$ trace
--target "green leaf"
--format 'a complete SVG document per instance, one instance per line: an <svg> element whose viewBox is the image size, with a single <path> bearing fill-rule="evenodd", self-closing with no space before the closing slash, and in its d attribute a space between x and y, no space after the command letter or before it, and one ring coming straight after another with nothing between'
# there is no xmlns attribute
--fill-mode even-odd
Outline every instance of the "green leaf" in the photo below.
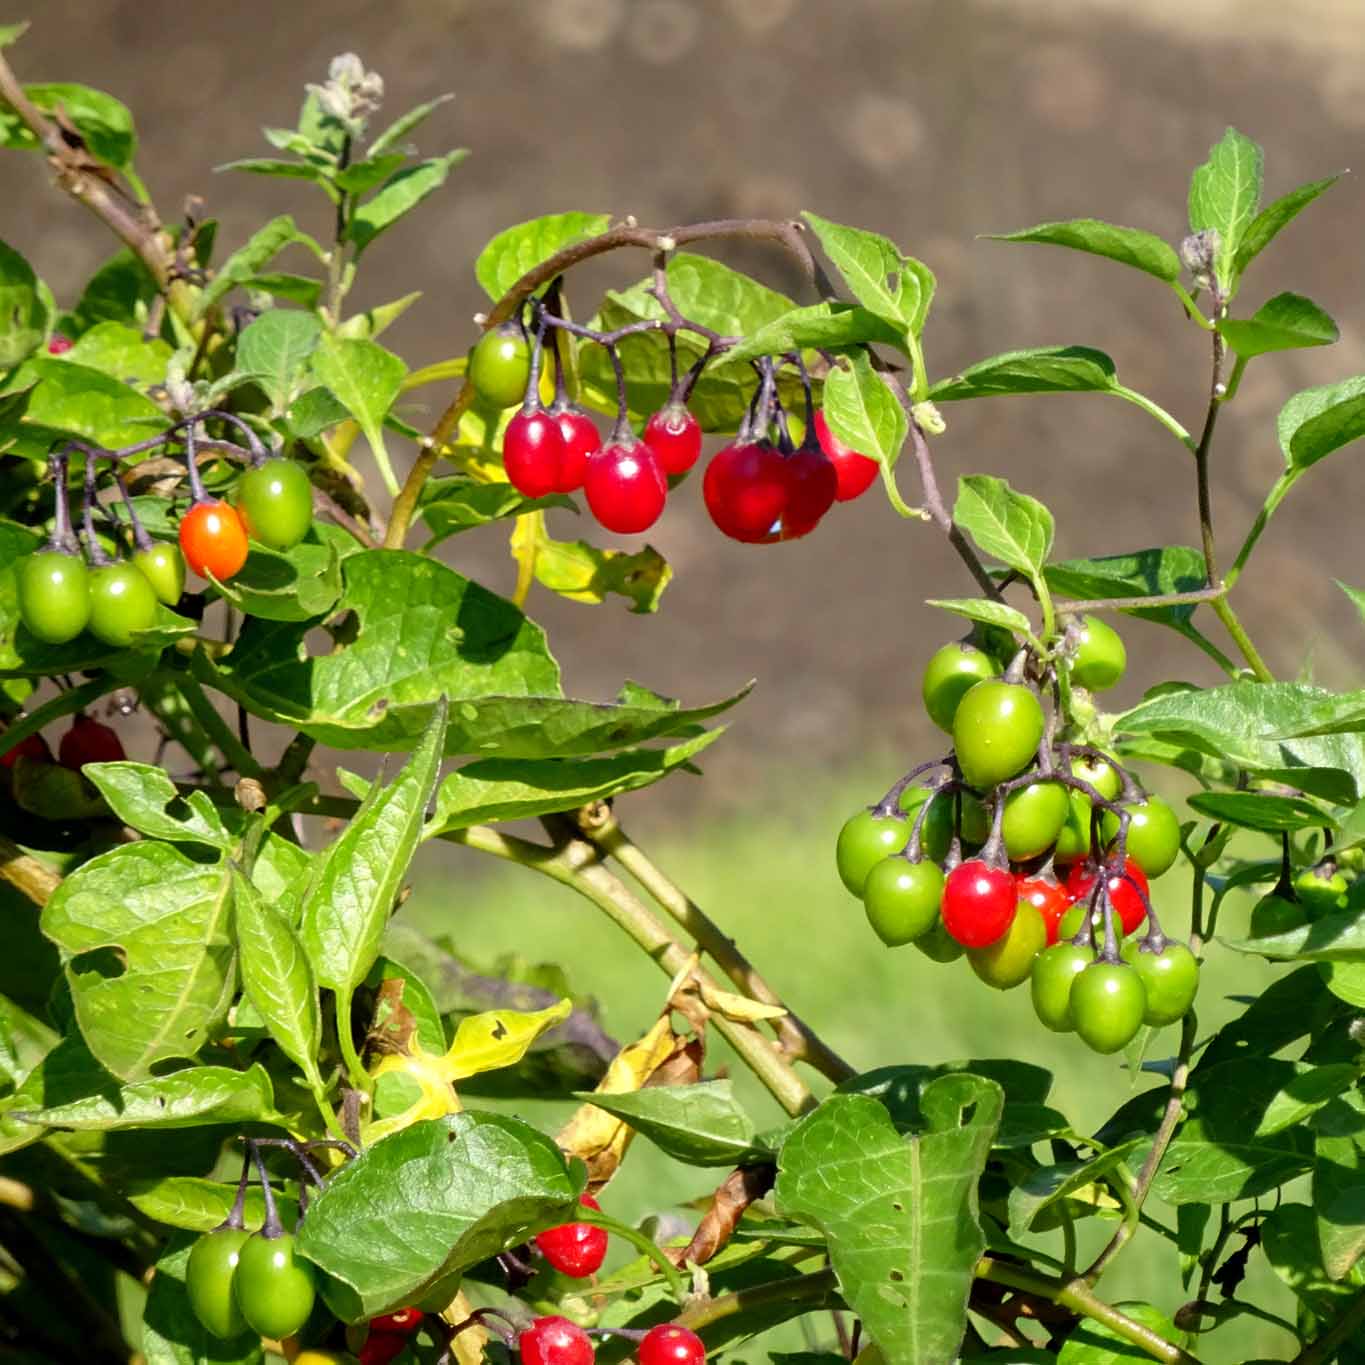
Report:
<svg viewBox="0 0 1365 1365"><path fill-rule="evenodd" d="M369 143L369 150L371 157L396 145L419 126L437 109L454 98L453 94L446 93L420 104L403 114Z"/></svg>
<svg viewBox="0 0 1365 1365"><path fill-rule="evenodd" d="M220 164L213 168L215 172L236 171L274 178L290 178L306 180L316 184L324 185L328 183L328 174L323 168L305 161L268 158L243 158Z"/></svg>
<svg viewBox="0 0 1365 1365"><path fill-rule="evenodd" d="M443 184L450 170L468 155L467 149L458 149L440 157L428 159L398 171L368 200L357 207L347 228L346 239L355 245L357 258L381 234Z"/></svg>
<svg viewBox="0 0 1365 1365"><path fill-rule="evenodd" d="M1260 212L1247 228L1235 253L1234 274L1239 277L1253 258L1261 252L1279 232L1306 207L1340 179L1339 175L1305 184L1274 201Z"/></svg>
<svg viewBox="0 0 1365 1365"><path fill-rule="evenodd" d="M306 391L291 405L287 417L290 434L299 439L311 439L328 428L347 420L348 412L338 399L324 386L317 386Z"/></svg>
<svg viewBox="0 0 1365 1365"><path fill-rule="evenodd" d="M1313 828L1328 827L1335 828L1335 820L1320 807L1302 799L1255 792L1210 792L1195 794L1186 799L1189 806L1201 815L1230 825L1274 833L1285 831L1295 832Z"/></svg>
<svg viewBox="0 0 1365 1365"><path fill-rule="evenodd" d="M333 183L342 191L353 194L364 194L385 180L408 159L404 152L376 153L371 148L371 154L363 160L355 162L336 174Z"/></svg>
<svg viewBox="0 0 1365 1365"><path fill-rule="evenodd" d="M987 234L988 239L1000 241L1052 244L1098 255L1135 268L1168 283L1174 283L1180 278L1181 264L1177 253L1166 241L1147 231L1117 225L1099 220L1086 218L1038 224L1034 227L1005 234Z"/></svg>
<svg viewBox="0 0 1365 1365"><path fill-rule="evenodd" d="M271 1121L276 1118L270 1077L262 1066L256 1065L245 1071L216 1066L198 1066L95 1093L32 1112L12 1110L12 1116L28 1122L77 1131L117 1131L131 1129L171 1129L213 1124L237 1124L255 1121Z"/></svg>
<svg viewBox="0 0 1365 1365"><path fill-rule="evenodd" d="M1365 961L1365 912L1352 909L1328 914L1299 927L1273 935L1244 939L1218 938L1228 947L1239 952L1259 954L1272 959L1293 959L1311 961Z"/></svg>
<svg viewBox="0 0 1365 1365"><path fill-rule="evenodd" d="M463 531L550 507L572 507L572 501L561 494L539 499L529 499L508 483L482 483L463 476L429 480L419 504L419 513L436 543Z"/></svg>
<svg viewBox="0 0 1365 1365"><path fill-rule="evenodd" d="M651 1086L641 1090L620 1093L580 1092L576 1097L623 1120L670 1158L692 1166L730 1166L762 1158L768 1150L757 1138L753 1121L734 1096L728 1079L687 1085Z"/></svg>
<svg viewBox="0 0 1365 1365"><path fill-rule="evenodd" d="M220 815L204 792L192 792L188 798L182 798L166 772L158 767L127 761L87 764L82 773L94 784L119 820L140 833L154 839L202 844L228 852L236 841L226 828Z"/></svg>
<svg viewBox="0 0 1365 1365"><path fill-rule="evenodd" d="M898 399L878 376L865 352L858 352L849 358L851 367L832 369L825 383L823 412L833 434L852 448L879 462L887 470L893 468L899 456L909 429L908 419Z"/></svg>
<svg viewBox="0 0 1365 1365"><path fill-rule="evenodd" d="M1078 1326L1069 1334L1056 1358L1057 1365L1122 1365L1127 1361L1141 1362L1150 1361L1151 1355L1102 1324L1083 1318ZM1182 1340L1182 1335L1166 1315L1152 1305L1141 1302L1119 1302L1115 1307L1168 1342L1176 1343ZM1008 1355L1001 1365L1010 1365Z"/></svg>
<svg viewBox="0 0 1365 1365"><path fill-rule="evenodd" d="M1303 391L1291 397L1281 410L1277 422L1278 436L1289 474L1296 475L1338 449L1365 434L1365 376L1357 376L1343 381Z"/></svg>
<svg viewBox="0 0 1365 1365"><path fill-rule="evenodd" d="M387 303L378 305L347 318L337 330L339 336L372 339L385 331L415 303L422 297L421 291L413 291Z"/></svg>
<svg viewBox="0 0 1365 1365"><path fill-rule="evenodd" d="M236 955L228 932L230 884L225 865L195 862L169 844L148 841L114 847L67 876L42 911L42 931L58 945L81 1031L98 1060L124 1082L144 1079L158 1061L194 1056L228 1008L235 987Z"/></svg>
<svg viewBox="0 0 1365 1365"><path fill-rule="evenodd" d="M571 211L543 216L507 228L493 237L478 255L474 267L476 278L490 298L497 301L521 278L565 247L602 233L610 226L611 215Z"/></svg>
<svg viewBox="0 0 1365 1365"><path fill-rule="evenodd" d="M610 593L627 598L630 612L645 614L656 612L665 589L672 578L672 570L667 561L650 545L635 553L601 548L584 541L558 541L546 535L538 543L534 563L535 579L545 587L570 600L590 604L601 604Z"/></svg>
<svg viewBox="0 0 1365 1365"><path fill-rule="evenodd" d="M1313 1210L1304 1204L1286 1203L1271 1211L1261 1225L1263 1253L1276 1274L1294 1293L1308 1311L1323 1321L1324 1328L1358 1295L1365 1280L1360 1267L1354 1267L1344 1279L1334 1282L1323 1267Z"/></svg>
<svg viewBox="0 0 1365 1365"><path fill-rule="evenodd" d="M1341 1280L1365 1253L1365 1137L1365 1102L1358 1091L1349 1091L1324 1108L1315 1120L1316 1142L1312 1182L1312 1197L1323 1267L1330 1279Z"/></svg>
<svg viewBox="0 0 1365 1365"><path fill-rule="evenodd" d="M1331 344L1339 339L1339 331L1333 319L1309 299L1293 293L1282 293L1270 299L1249 319L1221 319L1215 325L1236 353L1244 359L1271 352Z"/></svg>
<svg viewBox="0 0 1365 1365"><path fill-rule="evenodd" d="M650 785L680 768L690 768L690 760L721 736L724 728L717 728L665 749L633 749L605 758L549 759L532 760L490 759L477 761L444 778L437 793L435 811L422 837L426 839L476 824L526 818L573 809Z"/></svg>
<svg viewBox="0 0 1365 1365"><path fill-rule="evenodd" d="M171 1176L158 1179L133 1182L127 1198L143 1214L157 1222L173 1227L198 1232L213 1231L225 1221L235 1201L237 1185L191 1176ZM264 1224L264 1198L259 1186L247 1189L243 1220L248 1228L257 1229ZM292 1199L276 1190L276 1202L284 1204L283 1215L286 1223L292 1223L297 1212Z"/></svg>
<svg viewBox="0 0 1365 1365"><path fill-rule="evenodd" d="M131 171L137 145L132 116L127 107L115 98L85 85L66 83L26 84L23 92L42 113L62 116L78 130L86 149L95 159L125 172ZM0 109L0 145L37 150L39 146L37 138L11 109L4 107Z"/></svg>
<svg viewBox="0 0 1365 1365"><path fill-rule="evenodd" d="M1209 160L1193 172L1189 193L1189 222L1192 231L1215 230L1220 241L1215 257L1215 275L1226 292L1236 281L1238 252L1258 209L1263 179L1263 153L1259 145L1229 127L1220 141L1211 148Z"/></svg>
<svg viewBox="0 0 1365 1365"><path fill-rule="evenodd" d="M1120 1182L1131 1185L1132 1173L1122 1169L1143 1144L1141 1139L1134 1139L1085 1161L1072 1161L1037 1167L1026 1174L1009 1192L1009 1236L1018 1240L1031 1231L1042 1231L1058 1226L1063 1215L1058 1206L1066 1204L1066 1214L1097 1213L1102 1197L1109 1208L1113 1208L1116 1198L1105 1190L1102 1196L1098 1193L1105 1185Z"/></svg>
<svg viewBox="0 0 1365 1365"><path fill-rule="evenodd" d="M238 338L235 362L237 370L254 381L271 401L273 415L281 416L301 390L303 372L318 343L322 326L314 314L273 308L259 317L245 328Z"/></svg>
<svg viewBox="0 0 1365 1365"><path fill-rule="evenodd" d="M77 332L82 333L101 321L120 321L141 327L145 321L148 307L158 292L156 284L138 257L129 248L123 248L104 262L87 283L74 311Z"/></svg>
<svg viewBox="0 0 1365 1365"><path fill-rule="evenodd" d="M668 292L679 310L688 318L725 335L749 334L793 311L794 300L717 261L686 252L672 254L667 265ZM654 283L652 274L626 291L608 293L608 299L615 308L627 310L638 319L663 319L666 313L651 292Z"/></svg>
<svg viewBox="0 0 1365 1365"><path fill-rule="evenodd" d="M23 21L18 23L0 26L0 49L11 46L20 39L30 26L30 21Z"/></svg>
<svg viewBox="0 0 1365 1365"><path fill-rule="evenodd" d="M142 1336L142 1353L147 1365L258 1365L265 1359L259 1335L248 1330L232 1340L220 1339L206 1329L193 1311L185 1287L188 1259L197 1238L187 1232L172 1236L157 1262L143 1313Z"/></svg>
<svg viewBox="0 0 1365 1365"><path fill-rule="evenodd" d="M105 321L96 324L80 336L71 349L60 358L66 363L78 363L100 371L124 383L150 386L164 383L173 352L170 346L158 337L147 338L142 330L117 321Z"/></svg>
<svg viewBox="0 0 1365 1365"><path fill-rule="evenodd" d="M96 369L58 357L42 356L29 361L24 369L39 381L30 396L25 422L41 427L54 428L108 449L134 443L156 434L170 424L165 412L137 389Z"/></svg>
<svg viewBox="0 0 1365 1365"><path fill-rule="evenodd" d="M309 310L316 308L321 297L324 284L318 279L287 272L269 272L252 275L245 283L246 288L266 292L278 298L294 302Z"/></svg>
<svg viewBox="0 0 1365 1365"><path fill-rule="evenodd" d="M878 342L900 348L905 338L896 327L863 307L837 302L827 301L794 309L750 334L713 363L719 371L762 357L815 348L828 349L844 348L870 342Z"/></svg>
<svg viewBox="0 0 1365 1365"><path fill-rule="evenodd" d="M383 437L383 420L401 391L407 368L401 359L375 342L365 339L340 339L324 335L311 359L312 373L340 402L360 426L377 458L387 459Z"/></svg>
<svg viewBox="0 0 1365 1365"><path fill-rule="evenodd" d="M921 306L919 280L914 273L903 269L903 255L892 241L879 234L835 223L804 210L802 216L818 238L826 255L835 266L855 299L873 314L908 329L914 319L920 320L916 331L921 330L925 310Z"/></svg>
<svg viewBox="0 0 1365 1365"><path fill-rule="evenodd" d="M1052 515L1045 506L1030 496L1018 493L1003 480L982 474L960 478L958 495L953 514L954 521L971 537L982 551L1032 579L1040 573L1052 545L1054 525Z"/></svg>
<svg viewBox="0 0 1365 1365"><path fill-rule="evenodd" d="M281 215L271 220L253 234L244 245L228 256L194 302L193 316L195 320L201 319L220 298L255 275L287 245L308 240L298 229L290 215Z"/></svg>
<svg viewBox="0 0 1365 1365"><path fill-rule="evenodd" d="M966 618L1002 627L1022 637L1032 631L1031 623L1024 613L1005 604L985 599L926 599L926 604Z"/></svg>
<svg viewBox="0 0 1365 1365"><path fill-rule="evenodd" d="M1351 587L1338 580L1334 580L1339 588L1345 593L1357 610L1364 623L1365 621L1365 591Z"/></svg>
<svg viewBox="0 0 1365 1365"><path fill-rule="evenodd" d="M298 1067L313 1090L320 1091L323 1086L317 1060L321 1035L320 1005L312 967L292 926L237 869L233 873L233 910L243 989L281 1051ZM360 870L352 867L354 877Z"/></svg>
<svg viewBox="0 0 1365 1365"><path fill-rule="evenodd" d="M376 784L361 808L318 865L303 896L301 939L319 982L345 998L364 979L378 955L383 933L415 850L439 772L446 726L447 706L444 699L436 706L425 731L394 782L385 789Z"/></svg>
<svg viewBox="0 0 1365 1365"><path fill-rule="evenodd" d="M439 1120L421 1121L371 1146L341 1169L312 1204L298 1234L298 1250L341 1286L323 1283L330 1308L346 1321L356 1322L414 1301L441 1279L528 1240L535 1232L562 1221L575 1204L580 1189L552 1140L516 1118L466 1111Z"/></svg>
<svg viewBox="0 0 1365 1365"><path fill-rule="evenodd" d="M1214 1037L1200 1058L1200 1069L1242 1056L1269 1056L1301 1038L1324 1031L1341 1006L1328 995L1316 966L1305 965L1270 984L1239 1017L1226 1024Z"/></svg>
<svg viewBox="0 0 1365 1365"><path fill-rule="evenodd" d="M388 956L380 956L367 976L364 985L376 992L377 1001L372 1031L377 1038L385 1039L385 1034L411 1026L412 1035L423 1050L436 1055L445 1053L449 1043L439 1009L428 986L412 969ZM386 981L397 981L402 985L401 1000L395 1005L378 993ZM395 1037L385 1041L398 1042Z"/></svg>
<svg viewBox="0 0 1365 1365"><path fill-rule="evenodd" d="M780 1210L818 1228L828 1237L831 1262L848 1306L859 1315L890 1365L955 1359L965 1329L967 1298L985 1241L977 1221L977 1187L1003 1107L1003 1092L993 1082L968 1074L935 1079L920 1094L923 1130L902 1138L881 1103L867 1096L833 1095L796 1126L782 1147L775 1196Z"/></svg>
<svg viewBox="0 0 1365 1365"><path fill-rule="evenodd" d="M1030 349L1004 353L976 363L956 376L940 381L931 387L928 396L933 401L955 401L987 396L1045 392L1102 391L1112 388L1117 381L1114 363L1106 354L1088 347L1070 346Z"/></svg>
<svg viewBox="0 0 1365 1365"><path fill-rule="evenodd" d="M1148 596L1199 590L1207 584L1202 553L1192 547L1168 546L1094 558L1062 561L1047 564L1043 573L1048 586L1054 592L1082 600ZM1196 609L1196 604L1180 604L1167 607L1135 609L1127 614L1183 629Z"/></svg>
<svg viewBox="0 0 1365 1365"><path fill-rule="evenodd" d="M327 613L341 595L343 582L341 564L362 549L351 534L329 523L315 520L304 539L287 551L276 551L255 543L243 569L228 582L216 586L220 596L243 613L264 620L290 622L313 620Z"/></svg>
<svg viewBox="0 0 1365 1365"><path fill-rule="evenodd" d="M51 323L50 310L34 271L23 256L5 243L0 242L0 316L4 324L0 329L0 372L16 367L44 343Z"/></svg>

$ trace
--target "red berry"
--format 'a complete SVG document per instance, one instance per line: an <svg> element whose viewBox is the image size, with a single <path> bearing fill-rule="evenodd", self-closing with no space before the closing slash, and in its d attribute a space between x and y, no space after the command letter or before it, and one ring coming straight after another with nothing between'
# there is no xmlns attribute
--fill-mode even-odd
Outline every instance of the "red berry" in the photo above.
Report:
<svg viewBox="0 0 1365 1365"><path fill-rule="evenodd" d="M594 1274L601 1266L605 1258L608 1244L608 1234L605 1229L579 1222L565 1224L546 1230L536 1236L535 1243L552 1267L561 1273L574 1278L581 1278ZM592 1196L584 1195L580 1197L580 1204L593 1209L600 1209L598 1203Z"/></svg>
<svg viewBox="0 0 1365 1365"><path fill-rule="evenodd" d="M55 356L64 354L72 349L74 345L72 340L60 334L54 334L50 337L47 348L48 353Z"/></svg>
<svg viewBox="0 0 1365 1365"><path fill-rule="evenodd" d="M556 490L564 452L564 442L558 420L540 407L523 407L509 422L503 438L504 464L509 480L516 489L527 497L540 498Z"/></svg>
<svg viewBox="0 0 1365 1365"><path fill-rule="evenodd" d="M0 756L0 768L13 768L21 757L50 762L52 758L50 747L41 734L31 734Z"/></svg>
<svg viewBox="0 0 1365 1365"><path fill-rule="evenodd" d="M707 1351L700 1337L688 1328L669 1323L656 1325L647 1332L638 1349L638 1365L701 1365Z"/></svg>
<svg viewBox="0 0 1365 1365"><path fill-rule="evenodd" d="M849 447L833 435L822 412L817 410L814 419L814 426L820 445L835 466L838 488L836 499L842 503L856 498L866 491L876 479L879 471L875 460Z"/></svg>
<svg viewBox="0 0 1365 1365"><path fill-rule="evenodd" d="M522 1365L592 1365L594 1354L592 1341L583 1330L562 1316L553 1315L536 1318L530 1328L521 1333L518 1344Z"/></svg>
<svg viewBox="0 0 1365 1365"><path fill-rule="evenodd" d="M407 1335L415 1333L420 1326L424 1315L421 1309L413 1306L398 1309L391 1313L378 1316L370 1320L369 1325L371 1332L396 1333Z"/></svg>
<svg viewBox="0 0 1365 1365"><path fill-rule="evenodd" d="M574 492L583 486L587 460L601 446L601 439L595 423L587 413L569 404L555 404L549 411L556 418L564 444L554 491L565 493Z"/></svg>
<svg viewBox="0 0 1365 1365"><path fill-rule="evenodd" d="M785 541L803 537L814 529L835 501L838 484L835 466L821 451L813 447L803 446L785 459L786 502L782 517L781 539Z"/></svg>
<svg viewBox="0 0 1365 1365"><path fill-rule="evenodd" d="M1110 874L1107 884L1110 900L1121 922L1123 934L1131 934L1148 915L1144 899L1149 893L1149 883L1141 868L1131 859L1125 859L1123 872ZM1087 904L1096 881L1096 870L1088 863L1078 863L1072 868L1065 886L1074 903Z"/></svg>
<svg viewBox="0 0 1365 1365"><path fill-rule="evenodd" d="M194 503L180 522L178 535L182 553L188 566L200 577L213 576L224 582L232 578L245 564L249 551L247 531L236 509L227 503L215 500Z"/></svg>
<svg viewBox="0 0 1365 1365"><path fill-rule="evenodd" d="M727 537L746 543L764 542L774 538L773 527L783 514L787 496L785 461L778 451L768 444L745 441L727 445L713 457L706 468L703 484L703 498L714 523Z"/></svg>
<svg viewBox="0 0 1365 1365"><path fill-rule="evenodd" d="M357 1353L357 1358L361 1365L387 1365L404 1350L408 1340L407 1334L395 1332L383 1332L371 1330L365 1341Z"/></svg>
<svg viewBox="0 0 1365 1365"><path fill-rule="evenodd" d="M591 512L603 527L619 534L632 534L645 531L657 521L666 503L667 485L658 461L649 446L632 436L605 444L587 459L584 480L584 489Z"/></svg>
<svg viewBox="0 0 1365 1365"><path fill-rule="evenodd" d="M685 473L696 463L701 451L702 431L695 417L681 403L671 403L650 417L644 429L644 439L655 452L666 475L679 475Z"/></svg>
<svg viewBox="0 0 1365 1365"><path fill-rule="evenodd" d="M1048 945L1056 943L1058 936L1058 926L1063 915L1073 902L1067 890L1051 877L1021 875L1016 878L1017 897L1021 901L1026 901L1038 909L1046 928Z"/></svg>
<svg viewBox="0 0 1365 1365"><path fill-rule="evenodd" d="M84 764L121 761L127 756L117 733L112 728L84 715L76 715L70 728L61 738L58 751L60 765L78 771Z"/></svg>
<svg viewBox="0 0 1365 1365"><path fill-rule="evenodd" d="M979 948L994 943L1007 932L1013 919L1018 899L1014 875L1006 869L993 867L979 859L970 859L960 864L948 876L945 882L941 911L942 922L947 933L964 947Z"/></svg>

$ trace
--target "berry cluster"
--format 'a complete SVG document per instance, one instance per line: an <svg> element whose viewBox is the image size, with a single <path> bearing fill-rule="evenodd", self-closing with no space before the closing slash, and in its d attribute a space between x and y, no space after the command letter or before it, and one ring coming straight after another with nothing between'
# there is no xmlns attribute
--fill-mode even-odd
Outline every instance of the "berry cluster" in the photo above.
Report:
<svg viewBox="0 0 1365 1365"><path fill-rule="evenodd" d="M522 1365L593 1365L595 1354L592 1339L586 1331L562 1316L552 1315L535 1318L531 1326L518 1334L517 1345ZM705 1343L688 1328L675 1323L660 1323L643 1332L622 1330L613 1334L629 1337L638 1337L637 1354L639 1365L702 1365L706 1355Z"/></svg>
<svg viewBox="0 0 1365 1365"><path fill-rule="evenodd" d="M1001 990L1030 981L1036 1014L1049 1030L1077 1032L1093 1049L1106 1054L1123 1048L1144 1024L1159 1028L1185 1015L1197 992L1198 962L1187 945L1165 938L1151 906L1148 881L1167 872L1180 853L1180 824L1167 802L1144 793L1110 754L1088 746L1058 741L1033 682L1051 682L1065 668L1071 686L1098 692L1119 682L1127 662L1120 636L1097 618L1087 617L1070 627L1054 660L1041 667L1026 650L1015 656L1004 673L989 650L968 642L947 644L932 656L923 675L922 696L929 718L952 736L953 749L944 759L917 766L875 805L850 817L839 833L836 864L847 890L862 899L872 928L891 947L912 942L937 962L966 955L978 978ZM915 781L928 771L938 774L922 786ZM1147 934L1131 938L1146 920Z"/></svg>
<svg viewBox="0 0 1365 1365"><path fill-rule="evenodd" d="M639 436L628 422L624 372L615 348L622 336L665 324L641 323L610 333L597 333L557 316L537 302L531 330L515 321L488 330L471 351L467 374L478 398L491 409L522 404L503 434L503 458L508 480L530 499L582 490L593 515L605 529L621 534L643 533L660 518L670 490L688 474L701 455L703 429L686 404L705 361L724 348L725 340L705 331L711 348L691 371L678 377L673 331L668 332L675 377L669 401L646 420ZM810 533L836 501L849 501L866 491L878 474L877 462L839 442L813 404L810 379L798 354L783 357L800 371L807 401L800 444L791 436L798 419L784 410L777 392L775 364L770 360L757 361L758 380L752 403L734 439L714 455L705 469L702 498L714 523L727 537L749 544L798 539ZM559 345L550 346L556 369L555 395L548 408L540 399L540 367L549 331L575 335L606 347L617 370L619 404L617 423L604 443L591 417L568 398Z"/></svg>

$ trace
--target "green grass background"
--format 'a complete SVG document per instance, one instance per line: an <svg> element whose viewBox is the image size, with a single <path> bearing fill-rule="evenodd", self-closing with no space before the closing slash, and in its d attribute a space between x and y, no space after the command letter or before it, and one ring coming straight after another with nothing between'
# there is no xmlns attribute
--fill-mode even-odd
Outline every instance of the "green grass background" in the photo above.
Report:
<svg viewBox="0 0 1365 1365"><path fill-rule="evenodd" d="M1152 1076L1133 1077L1120 1058L1098 1057L1072 1036L1050 1035L1033 1017L1026 988L999 994L980 983L965 961L935 965L912 947L889 950L880 943L834 873L833 844L842 820L884 790L895 773L894 762L843 776L801 774L764 790L726 794L721 810L680 821L660 796L644 793L618 802L618 814L638 844L729 933L790 1005L860 1071L887 1064L1007 1056L1047 1067L1056 1078L1050 1100L1080 1131L1092 1131L1132 1094L1155 1083ZM519 867L445 846L425 852L414 870L415 895L402 913L427 933L449 935L462 956L483 964L506 954L565 966L574 990L598 999L603 1025L620 1042L647 1030L662 1004L668 981L602 913L575 893ZM608 1211L632 1221L708 1194L723 1173L690 1170L665 1159L645 1142L637 1140L607 1194ZM1107 1272L1099 1288L1110 1301L1145 1299L1172 1313L1185 1299L1174 1246L1144 1229ZM1257 994L1283 969L1214 946L1209 950L1198 1003L1201 1038L1241 1011L1227 996ZM1203 1338L1195 1350L1207 1365L1294 1355L1292 1337L1274 1325L1244 1317ZM719 1039L712 1037L707 1072L727 1067L761 1128L782 1118L781 1112ZM1295 1299L1256 1254L1239 1296L1292 1321ZM1175 869L1153 887L1166 932L1182 936L1189 927L1189 881ZM572 1106L563 1102L528 1101L499 1105L553 1131ZM1082 1259L1105 1242L1114 1224L1094 1217L1078 1225ZM1250 900L1229 899L1223 929L1243 928ZM789 1331L761 1345L801 1350L802 1337ZM1159 1035L1149 1056L1162 1057L1177 1037L1174 1027ZM1176 1212L1152 1199L1148 1211L1173 1226ZM1060 1255L1060 1233L1050 1233L1038 1243ZM746 1359L763 1359L759 1344L742 1350ZM1287 1198L1307 1197L1290 1186Z"/></svg>

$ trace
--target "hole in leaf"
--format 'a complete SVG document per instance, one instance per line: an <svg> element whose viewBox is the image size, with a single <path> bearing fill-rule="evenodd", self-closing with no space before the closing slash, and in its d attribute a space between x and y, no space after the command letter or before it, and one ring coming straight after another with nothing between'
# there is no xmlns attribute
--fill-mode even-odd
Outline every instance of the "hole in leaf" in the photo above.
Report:
<svg viewBox="0 0 1365 1365"><path fill-rule="evenodd" d="M960 1115L960 1126L964 1127L971 1123L977 1110L977 1104L974 1102L964 1106Z"/></svg>
<svg viewBox="0 0 1365 1365"><path fill-rule="evenodd" d="M127 970L127 959L122 949L112 946L106 946L77 955L71 960L71 968L78 976L97 977L107 980L119 979Z"/></svg>
<svg viewBox="0 0 1365 1365"><path fill-rule="evenodd" d="M899 1201L892 1201L892 1207L896 1213L904 1212L904 1205Z"/></svg>
<svg viewBox="0 0 1365 1365"><path fill-rule="evenodd" d="M894 296L899 291L900 283L900 273L892 271L887 274L885 280L885 284L888 292Z"/></svg>
<svg viewBox="0 0 1365 1365"><path fill-rule="evenodd" d="M889 1270L889 1277L893 1282L898 1283L903 1282L904 1278L904 1274L900 1270L894 1269Z"/></svg>

